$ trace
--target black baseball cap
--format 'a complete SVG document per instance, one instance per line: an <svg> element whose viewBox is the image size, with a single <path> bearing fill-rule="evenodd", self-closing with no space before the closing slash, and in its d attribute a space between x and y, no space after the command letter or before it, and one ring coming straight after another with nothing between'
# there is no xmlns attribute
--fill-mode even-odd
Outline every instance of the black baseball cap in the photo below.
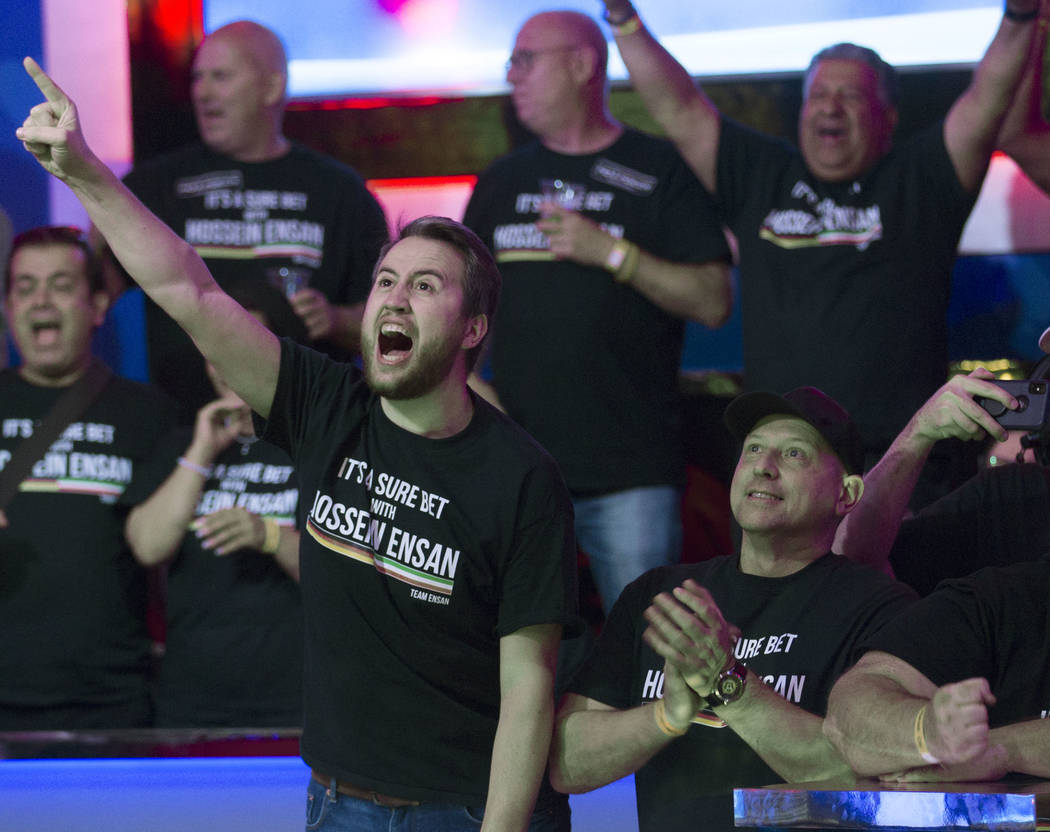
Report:
<svg viewBox="0 0 1050 832"><path fill-rule="evenodd" d="M735 398L724 411L724 422L730 431L739 441L743 441L758 422L765 417L775 415L795 416L807 422L817 430L840 459L849 474L863 473L864 453L863 444L858 429L846 410L833 399L814 387L799 387L783 395L766 392L746 393Z"/></svg>

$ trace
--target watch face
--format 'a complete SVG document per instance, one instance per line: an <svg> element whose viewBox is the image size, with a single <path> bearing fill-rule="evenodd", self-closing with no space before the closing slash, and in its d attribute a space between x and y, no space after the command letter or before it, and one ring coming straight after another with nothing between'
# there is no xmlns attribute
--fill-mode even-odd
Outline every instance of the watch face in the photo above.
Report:
<svg viewBox="0 0 1050 832"><path fill-rule="evenodd" d="M744 680L735 675L728 675L719 680L718 691L722 698L728 701L734 700L742 693Z"/></svg>

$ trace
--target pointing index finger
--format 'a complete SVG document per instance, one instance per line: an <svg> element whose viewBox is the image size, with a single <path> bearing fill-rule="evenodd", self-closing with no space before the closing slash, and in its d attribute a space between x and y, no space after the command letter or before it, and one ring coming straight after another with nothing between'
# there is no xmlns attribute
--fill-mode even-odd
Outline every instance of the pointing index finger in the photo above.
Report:
<svg viewBox="0 0 1050 832"><path fill-rule="evenodd" d="M51 103L67 105L69 101L68 97L44 71L33 58L27 56L23 61L23 66L47 101Z"/></svg>

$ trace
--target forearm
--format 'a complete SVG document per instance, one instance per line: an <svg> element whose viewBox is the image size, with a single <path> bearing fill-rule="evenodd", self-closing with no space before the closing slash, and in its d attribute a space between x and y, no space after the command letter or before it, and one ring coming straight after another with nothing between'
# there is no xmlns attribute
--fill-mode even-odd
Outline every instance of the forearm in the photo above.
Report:
<svg viewBox="0 0 1050 832"><path fill-rule="evenodd" d="M198 472L177 465L171 474L149 498L135 507L129 514L125 526L125 535L134 556L143 565L152 566L165 562L177 552L188 530L206 478Z"/></svg>
<svg viewBox="0 0 1050 832"><path fill-rule="evenodd" d="M997 744L1006 749L1007 765L1008 771L1050 779L1050 718L1032 720L992 729L989 733L989 746Z"/></svg>
<svg viewBox="0 0 1050 832"><path fill-rule="evenodd" d="M552 748L550 774L552 783L557 790L566 793L583 793L610 783L636 771L675 739L660 730L654 717L654 704L650 703L626 710L591 708L566 711L564 706L556 723Z"/></svg>
<svg viewBox="0 0 1050 832"><path fill-rule="evenodd" d="M929 703L929 698L912 693L893 680L875 673L865 673L854 670L841 677L833 689L824 726L824 734L858 775L872 776L926 765L916 745L914 727L918 710Z"/></svg>
<svg viewBox="0 0 1050 832"><path fill-rule="evenodd" d="M823 719L789 702L772 690L749 671L747 686L741 698L737 701L715 709L715 713L775 771L787 782L834 779L840 779L851 775L850 767L823 734Z"/></svg>
<svg viewBox="0 0 1050 832"><path fill-rule="evenodd" d="M616 43L629 72L633 86L656 121L676 145L683 157L710 192L716 192L716 157L720 128L720 117L717 109L680 64L643 25L633 33L615 36Z"/></svg>
<svg viewBox="0 0 1050 832"><path fill-rule="evenodd" d="M281 526L278 547L273 554L274 559L281 568L295 580L298 581L300 576L299 569L299 556L300 534L296 529L286 526Z"/></svg>
<svg viewBox="0 0 1050 832"><path fill-rule="evenodd" d="M920 474L935 442L919 432L914 416L876 465L864 475L864 491L861 499L839 525L832 550L857 562L864 563L892 574L889 558L891 550Z"/></svg>
<svg viewBox="0 0 1050 832"><path fill-rule="evenodd" d="M728 319L732 305L732 290L727 263L716 261L700 264L672 263L640 250L637 270L631 278L629 285L663 310L676 317L697 322L711 328L720 327Z"/></svg>
<svg viewBox="0 0 1050 832"><path fill-rule="evenodd" d="M541 779L544 774L553 724L553 703L550 687L544 691L530 690L517 691L512 697L501 697L499 722L493 746L488 791L482 828L487 832L498 830L524 830L528 827Z"/></svg>
<svg viewBox="0 0 1050 832"><path fill-rule="evenodd" d="M967 190L975 190L980 184L992 152L999 138L1000 131L1021 81L1033 34L1036 29L1035 21L1018 23L1004 17L988 49L976 68L971 84L951 109L945 123L945 141L960 181Z"/></svg>

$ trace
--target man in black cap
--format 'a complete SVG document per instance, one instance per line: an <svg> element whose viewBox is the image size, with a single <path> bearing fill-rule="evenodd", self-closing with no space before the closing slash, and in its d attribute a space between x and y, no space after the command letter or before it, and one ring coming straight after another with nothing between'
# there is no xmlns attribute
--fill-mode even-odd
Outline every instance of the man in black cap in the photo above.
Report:
<svg viewBox="0 0 1050 832"><path fill-rule="evenodd" d="M837 526L861 499L863 449L854 422L836 402L814 388L800 388L783 396L754 392L737 398L725 412L726 425L744 444L731 487L731 508L743 531L740 555L649 571L625 589L609 616L595 651L570 684L557 716L551 763L551 781L561 791L585 792L634 772L641 830L725 830L733 828L732 789L783 781L818 780L848 774L848 767L822 734L822 717L833 681L856 660L859 642L915 599L912 591L881 573L830 553Z"/></svg>

